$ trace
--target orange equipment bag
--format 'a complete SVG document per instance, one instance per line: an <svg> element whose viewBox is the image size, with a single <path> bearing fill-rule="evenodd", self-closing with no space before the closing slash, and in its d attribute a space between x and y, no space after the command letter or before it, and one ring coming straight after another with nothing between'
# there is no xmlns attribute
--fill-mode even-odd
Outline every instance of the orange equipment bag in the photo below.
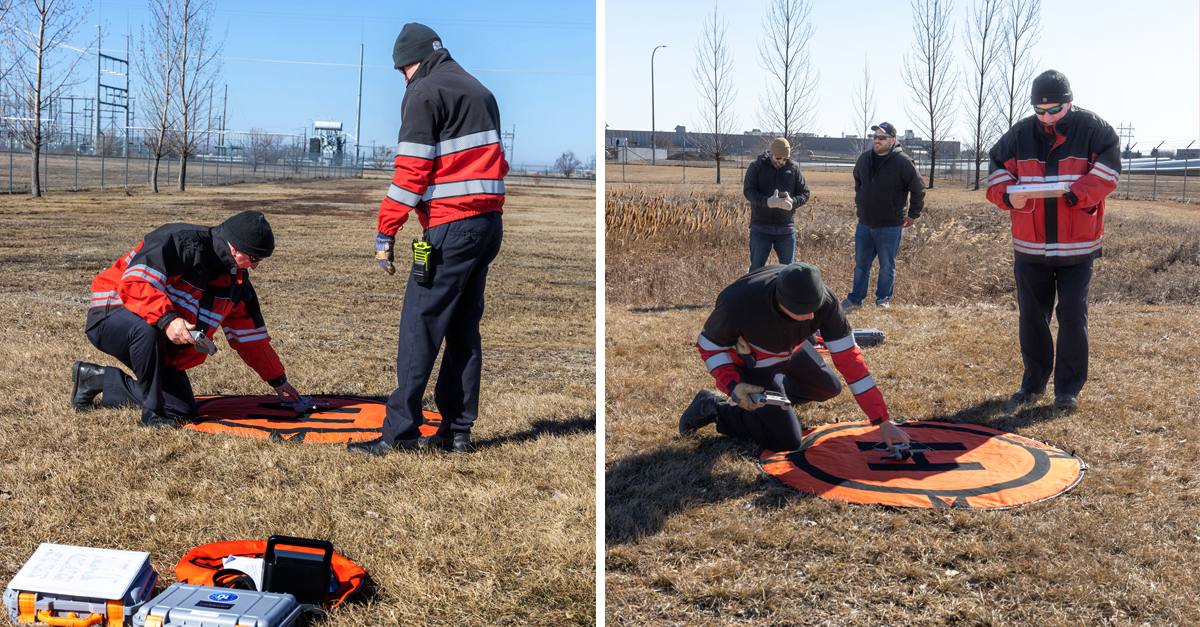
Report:
<svg viewBox="0 0 1200 627"><path fill-rule="evenodd" d="M263 559L267 548L267 541L245 540L217 542L196 547L183 556L175 568L176 579L181 583L218 587L232 587L244 578L224 568L224 558L231 556ZM363 569L342 555L333 552L331 564L339 588L330 591L325 609L332 609L361 592L368 577ZM305 547L296 547L292 550L317 554L321 550Z"/></svg>

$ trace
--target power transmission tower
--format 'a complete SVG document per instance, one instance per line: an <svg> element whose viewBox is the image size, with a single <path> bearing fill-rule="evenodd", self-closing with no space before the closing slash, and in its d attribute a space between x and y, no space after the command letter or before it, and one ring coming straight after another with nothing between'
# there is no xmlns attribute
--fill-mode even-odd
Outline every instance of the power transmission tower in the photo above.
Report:
<svg viewBox="0 0 1200 627"><path fill-rule="evenodd" d="M1126 186L1126 199L1129 199L1130 180L1132 177L1132 160L1133 156L1132 149L1134 145L1133 138L1135 129L1131 125L1127 126L1121 125L1117 130L1120 137L1125 140L1125 152L1128 156L1128 165L1125 172Z"/></svg>

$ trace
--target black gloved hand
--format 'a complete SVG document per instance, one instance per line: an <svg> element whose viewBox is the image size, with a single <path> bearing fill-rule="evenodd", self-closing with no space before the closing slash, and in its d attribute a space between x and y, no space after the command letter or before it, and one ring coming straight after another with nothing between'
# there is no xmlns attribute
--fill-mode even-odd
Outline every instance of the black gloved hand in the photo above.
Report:
<svg viewBox="0 0 1200 627"><path fill-rule="evenodd" d="M385 235L381 233L377 233L374 247L375 253L375 257L381 268L390 275L394 275L395 271L393 263L394 259L394 237Z"/></svg>

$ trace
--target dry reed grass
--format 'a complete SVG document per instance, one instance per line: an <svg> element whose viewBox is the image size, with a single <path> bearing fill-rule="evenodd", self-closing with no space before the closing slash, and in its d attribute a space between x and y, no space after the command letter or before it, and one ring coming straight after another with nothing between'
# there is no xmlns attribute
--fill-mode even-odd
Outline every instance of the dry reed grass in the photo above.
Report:
<svg viewBox="0 0 1200 627"><path fill-rule="evenodd" d="M374 593L331 614L329 625L591 624L595 622L595 516L594 193L588 190L511 189L506 207L504 248L489 274L483 329L485 351L481 414L473 436L481 450L469 456L395 454L371 459L334 446L272 442L184 431L166 432L140 429L134 410L103 410L78 416L69 405L71 363L78 358L116 365L88 343L82 331L91 279L155 226L176 220L211 225L244 208L263 209L276 231L277 251L253 276L277 350L301 393L386 395L395 387L394 350L404 282L381 273L370 252L378 203L388 184L385 177L364 180L247 185L172 194L53 194L44 199L0 198L0 256L9 271L0 276L0 323L6 331L0 357L0 532L0 580L8 581L41 541L149 551L164 584L174 581L173 566L188 549L206 542L234 539L263 539L274 533L330 539L338 551L363 566L374 580ZM263 394L271 391L219 340L220 352L191 374L197 394ZM400 239L419 229L413 220Z"/></svg>
<svg viewBox="0 0 1200 627"><path fill-rule="evenodd" d="M1001 512L890 510L804 496L769 480L756 466L756 449L703 430L692 440L677 437L678 416L700 387L713 387L693 344L719 289L744 271L745 241L696 249L660 241L623 248L608 238L606 278L606 619L612 625L1190 625L1200 623L1193 583L1200 574L1200 487L1195 469L1200 457L1196 381L1200 375L1200 310L1196 306L1196 216L1166 204L1113 202L1105 256L1096 265L1091 313L1091 370L1079 413L1056 414L1045 401L1031 409L1008 411L1003 401L1018 387L1021 368L1007 239L997 234L1006 227L972 194L953 188L930 192L924 233L908 231L898 280L899 304L886 311L869 306L850 315L854 326L884 329L888 342L863 352L894 418L980 424L1010 430L1075 452L1091 466L1081 485L1058 499ZM837 292L849 289L852 246L848 237L852 197L815 176L808 178L819 207L817 224L800 223L800 259L815 261ZM863 417L849 394L800 410L805 427Z"/></svg>

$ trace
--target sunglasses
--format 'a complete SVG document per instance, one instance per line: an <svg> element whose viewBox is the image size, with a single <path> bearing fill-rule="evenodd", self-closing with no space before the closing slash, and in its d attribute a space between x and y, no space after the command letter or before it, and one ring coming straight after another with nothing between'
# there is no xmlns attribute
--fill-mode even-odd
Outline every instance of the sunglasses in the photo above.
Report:
<svg viewBox="0 0 1200 627"><path fill-rule="evenodd" d="M886 140L891 138L891 136L889 135L872 135L873 139L877 141L886 141Z"/></svg>
<svg viewBox="0 0 1200 627"><path fill-rule="evenodd" d="M1053 115L1058 113L1064 108L1065 104L1060 104L1056 106L1044 109L1036 106L1033 107L1037 115Z"/></svg>
<svg viewBox="0 0 1200 627"><path fill-rule="evenodd" d="M265 257L259 257L248 255L246 255L252 264L261 262L264 258Z"/></svg>

